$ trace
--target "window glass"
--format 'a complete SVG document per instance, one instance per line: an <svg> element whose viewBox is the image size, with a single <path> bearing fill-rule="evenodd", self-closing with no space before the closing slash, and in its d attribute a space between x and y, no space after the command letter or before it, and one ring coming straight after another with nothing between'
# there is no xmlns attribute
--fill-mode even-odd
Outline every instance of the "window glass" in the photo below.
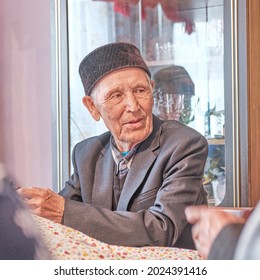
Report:
<svg viewBox="0 0 260 280"><path fill-rule="evenodd" d="M207 138L209 145L209 153L206 165L203 185L208 194L209 205L219 205L225 196L225 115L224 92L223 63L223 28L223 0L209 1L208 7L203 1L156 1L152 0L140 1L136 0L128 1L122 1L68 0L69 76L70 124L70 152L76 143L88 137L100 134L107 130L103 122L95 122L88 113L83 105L81 100L84 95L83 87L78 74L78 67L81 60L91 51L99 46L110 42L123 41L132 43L139 47L149 67L155 82L154 98L155 102L153 113L162 119L175 119L197 130Z"/></svg>

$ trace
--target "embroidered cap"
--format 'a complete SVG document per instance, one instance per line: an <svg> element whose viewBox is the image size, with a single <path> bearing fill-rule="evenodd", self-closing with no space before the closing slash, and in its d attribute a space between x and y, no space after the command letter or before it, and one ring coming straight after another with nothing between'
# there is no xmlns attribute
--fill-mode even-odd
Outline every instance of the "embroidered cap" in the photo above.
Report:
<svg viewBox="0 0 260 280"><path fill-rule="evenodd" d="M84 89L86 95L90 95L93 88L97 83L99 81L108 74L114 71L125 68L138 68L143 69L151 78L151 74L148 67L144 61L142 57L138 48L134 45L129 43L123 42L117 42L108 44L107 44L97 48L88 54L82 61L79 66L79 72Z"/></svg>

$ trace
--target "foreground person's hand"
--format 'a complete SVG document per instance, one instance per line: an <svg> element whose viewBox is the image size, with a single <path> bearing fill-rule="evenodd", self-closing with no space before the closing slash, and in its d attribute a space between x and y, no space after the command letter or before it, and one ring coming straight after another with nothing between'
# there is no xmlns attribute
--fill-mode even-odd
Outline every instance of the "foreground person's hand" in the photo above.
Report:
<svg viewBox="0 0 260 280"><path fill-rule="evenodd" d="M206 206L189 206L185 210L186 217L189 223L193 224L192 231L192 236L196 247L198 251L202 258L207 259L212 245L215 239L222 229L229 224L238 223L245 223L245 218L237 217L229 213L217 210L217 208L209 208Z"/></svg>

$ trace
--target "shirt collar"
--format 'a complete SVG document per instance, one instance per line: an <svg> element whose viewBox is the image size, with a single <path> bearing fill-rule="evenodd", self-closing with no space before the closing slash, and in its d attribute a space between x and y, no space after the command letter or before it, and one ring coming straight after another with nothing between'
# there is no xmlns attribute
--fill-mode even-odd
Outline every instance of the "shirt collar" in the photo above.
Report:
<svg viewBox="0 0 260 280"><path fill-rule="evenodd" d="M140 146L138 145L137 145L132 149L129 151L122 153L119 151L117 147L114 139L113 136L111 136L110 141L110 145L114 161L115 161L116 167L116 174L118 174L120 168L123 162L129 168L130 166L137 149Z"/></svg>

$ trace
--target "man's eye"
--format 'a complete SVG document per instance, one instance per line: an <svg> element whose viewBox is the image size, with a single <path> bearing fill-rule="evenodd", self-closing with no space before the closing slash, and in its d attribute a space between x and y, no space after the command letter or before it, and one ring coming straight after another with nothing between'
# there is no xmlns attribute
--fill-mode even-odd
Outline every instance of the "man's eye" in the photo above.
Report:
<svg viewBox="0 0 260 280"><path fill-rule="evenodd" d="M111 99L119 99L124 95L120 92L116 92L118 93L115 93L111 95Z"/></svg>
<svg viewBox="0 0 260 280"><path fill-rule="evenodd" d="M143 93L147 90L144 88L139 88L135 90L135 93L139 94L137 93Z"/></svg>
<svg viewBox="0 0 260 280"><path fill-rule="evenodd" d="M150 93L148 92L150 92L148 88L146 88L142 87L135 90L135 94L137 97L141 96L139 97L143 97L148 96L146 95Z"/></svg>

